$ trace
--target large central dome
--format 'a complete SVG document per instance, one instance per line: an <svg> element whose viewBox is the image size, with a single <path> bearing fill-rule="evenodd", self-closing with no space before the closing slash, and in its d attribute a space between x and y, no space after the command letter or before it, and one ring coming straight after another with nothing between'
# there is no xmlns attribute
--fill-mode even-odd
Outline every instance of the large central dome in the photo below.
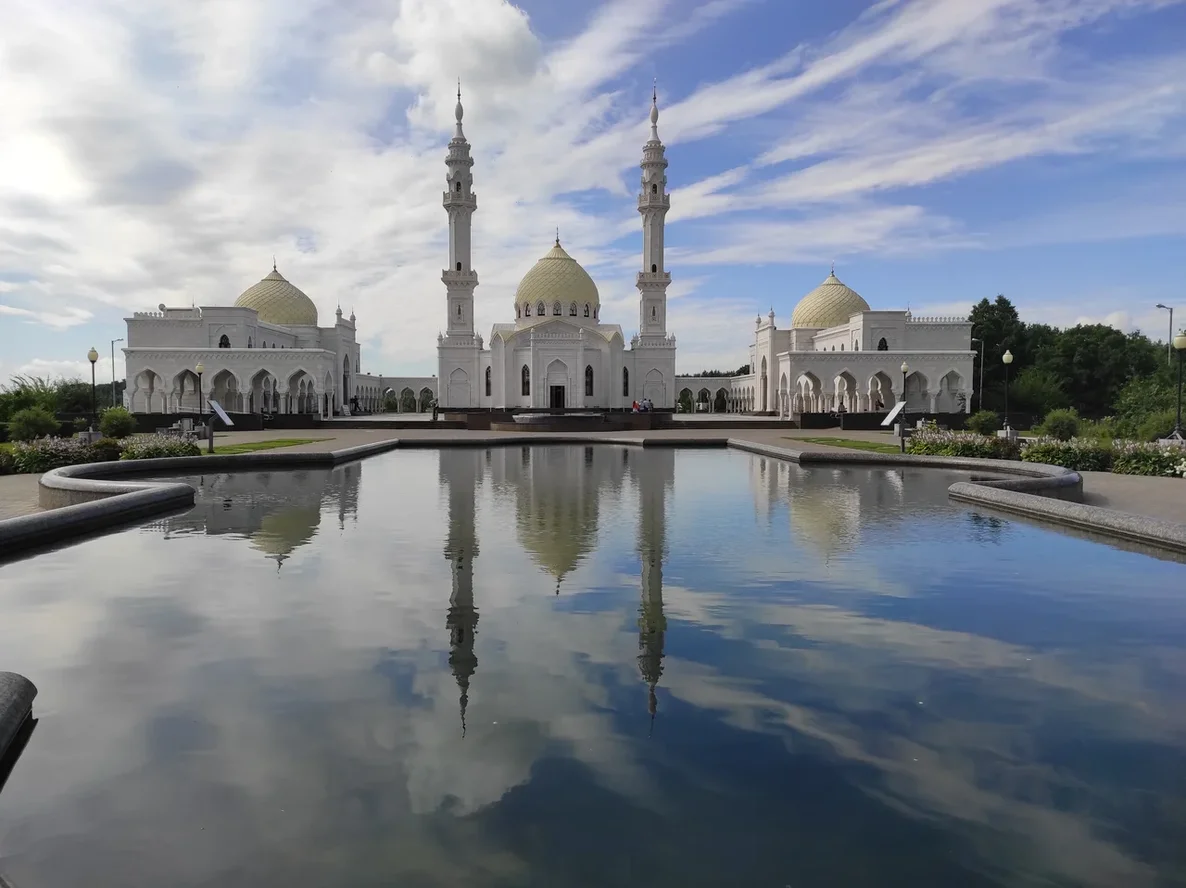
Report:
<svg viewBox="0 0 1186 888"><path fill-rule="evenodd" d="M273 271L260 281L242 293L235 302L235 306L253 309L257 312L260 321L281 326L317 326L318 318L316 306L308 296L285 279L273 266Z"/></svg>
<svg viewBox="0 0 1186 888"><path fill-rule="evenodd" d="M543 303L549 316L553 315L554 303L560 303L562 316L570 317L570 305L576 304L578 316L583 318L585 305L590 306L590 317L599 309L599 294L593 279L561 246L558 238L551 250L536 263L520 282L515 295L515 302L521 311L525 305L530 306L532 316L536 315L538 303Z"/></svg>
<svg viewBox="0 0 1186 888"><path fill-rule="evenodd" d="M792 328L828 328L848 323L851 315L870 310L868 303L857 293L842 283L835 275L834 270L822 284L803 297L793 311L791 323Z"/></svg>

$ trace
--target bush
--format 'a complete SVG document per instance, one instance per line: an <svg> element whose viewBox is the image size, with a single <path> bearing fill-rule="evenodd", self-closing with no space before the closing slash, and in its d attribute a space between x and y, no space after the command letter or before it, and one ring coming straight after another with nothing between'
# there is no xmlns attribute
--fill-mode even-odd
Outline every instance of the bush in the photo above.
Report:
<svg viewBox="0 0 1186 888"><path fill-rule="evenodd" d="M99 429L104 436L108 438L118 439L127 438L136 431L137 424L135 419L129 411L122 407L112 407L103 411L99 423Z"/></svg>
<svg viewBox="0 0 1186 888"><path fill-rule="evenodd" d="M927 427L912 434L907 440L907 452L918 455L1018 460L1020 456L1020 447L1018 441L966 432L941 431L933 427Z"/></svg>
<svg viewBox="0 0 1186 888"><path fill-rule="evenodd" d="M41 407L29 407L16 412L9 418L8 431L10 438L14 441L30 441L34 439L57 434L60 429L60 424L51 412Z"/></svg>
<svg viewBox="0 0 1186 888"><path fill-rule="evenodd" d="M1166 437L1173 431L1176 420L1176 410L1163 410L1149 414L1140 421L1136 428L1135 436L1139 441L1153 442Z"/></svg>
<svg viewBox="0 0 1186 888"><path fill-rule="evenodd" d="M72 425L75 432L80 432L88 429L89 425L88 420L82 417L77 417L72 420Z"/></svg>
<svg viewBox="0 0 1186 888"><path fill-rule="evenodd" d="M1120 474L1155 476L1186 476L1186 448L1176 445L1163 445L1155 443L1129 442L1118 442L1114 452L1112 472Z"/></svg>
<svg viewBox="0 0 1186 888"><path fill-rule="evenodd" d="M178 438L159 435L144 435L128 439L123 446L121 459L126 460L148 459L174 457L200 456L201 452L197 443L191 438Z"/></svg>
<svg viewBox="0 0 1186 888"><path fill-rule="evenodd" d="M42 473L59 467L90 462L92 454L91 445L81 439L41 438L36 440L16 443L13 447L14 468L17 473Z"/></svg>
<svg viewBox="0 0 1186 888"><path fill-rule="evenodd" d="M0 475L3 475L15 473L14 455L11 447L5 444L0 444Z"/></svg>
<svg viewBox="0 0 1186 888"><path fill-rule="evenodd" d="M988 410L981 410L969 416L965 423L966 428L973 433L985 436L991 436L1002 427L1000 415L994 411Z"/></svg>
<svg viewBox="0 0 1186 888"><path fill-rule="evenodd" d="M90 457L87 461L94 462L112 461L119 460L122 454L123 442L112 438L102 438L89 445Z"/></svg>
<svg viewBox="0 0 1186 888"><path fill-rule="evenodd" d="M1113 449L1112 442L1094 438L1075 437L1065 440L1047 436L1030 440L1023 450L1022 457L1024 461L1054 465L1077 471L1111 471L1113 459Z"/></svg>
<svg viewBox="0 0 1186 888"><path fill-rule="evenodd" d="M1052 409L1034 430L1041 436L1055 439L1059 441L1068 441L1079 436L1082 422L1075 408Z"/></svg>

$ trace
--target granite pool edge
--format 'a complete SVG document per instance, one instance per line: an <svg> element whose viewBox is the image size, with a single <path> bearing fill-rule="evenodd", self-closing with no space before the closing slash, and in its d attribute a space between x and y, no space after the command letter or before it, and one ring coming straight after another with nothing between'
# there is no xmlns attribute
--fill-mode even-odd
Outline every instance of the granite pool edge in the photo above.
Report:
<svg viewBox="0 0 1186 888"><path fill-rule="evenodd" d="M127 480L128 476L206 470L290 469L318 465L331 466L400 448L483 447L552 444L604 444L640 447L726 447L805 464L902 465L982 471L1014 477L955 483L948 491L951 498L1186 554L1186 525L1154 519L1069 501L1058 497L1077 497L1082 488L1082 476L1062 467L1027 462L839 451L798 450L733 438L649 438L563 434L528 434L454 438L391 439L327 452L285 453L281 451L97 463L54 469L41 477L38 496L43 512L0 521L0 556L58 543L134 520L192 506L196 492L186 484Z"/></svg>
<svg viewBox="0 0 1186 888"><path fill-rule="evenodd" d="M898 465L982 471L1017 476L1012 478L962 481L949 486L948 495L958 501L980 505L1064 526L1186 554L1186 525L1081 503L1064 497L1076 497L1081 493L1083 481L1080 474L1062 467L1031 462L890 454L863 451L829 452L778 447L729 438L729 447L804 464Z"/></svg>

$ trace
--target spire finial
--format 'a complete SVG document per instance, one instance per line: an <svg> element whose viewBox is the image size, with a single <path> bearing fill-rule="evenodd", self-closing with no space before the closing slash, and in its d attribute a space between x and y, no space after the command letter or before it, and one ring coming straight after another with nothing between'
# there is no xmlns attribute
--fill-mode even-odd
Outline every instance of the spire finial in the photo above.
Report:
<svg viewBox="0 0 1186 888"><path fill-rule="evenodd" d="M652 140L658 141L657 124L659 114L657 106L657 78L655 78L652 97L652 107L650 113L650 119L652 132L651 136Z"/></svg>
<svg viewBox="0 0 1186 888"><path fill-rule="evenodd" d="M557 225L555 233L555 245L560 246L559 230Z"/></svg>
<svg viewBox="0 0 1186 888"><path fill-rule="evenodd" d="M277 271L276 260L275 255L273 255L273 271L275 272Z"/></svg>
<svg viewBox="0 0 1186 888"><path fill-rule="evenodd" d="M458 78L457 85L457 98L459 104L461 100L461 89L460 78Z"/></svg>
<svg viewBox="0 0 1186 888"><path fill-rule="evenodd" d="M831 265L831 275L834 276L835 270L835 262L836 261L832 260Z"/></svg>
<svg viewBox="0 0 1186 888"><path fill-rule="evenodd" d="M456 126L454 139L464 140L464 136L462 128L463 110L461 99L460 79L458 77L457 98L457 102L455 108L455 116Z"/></svg>

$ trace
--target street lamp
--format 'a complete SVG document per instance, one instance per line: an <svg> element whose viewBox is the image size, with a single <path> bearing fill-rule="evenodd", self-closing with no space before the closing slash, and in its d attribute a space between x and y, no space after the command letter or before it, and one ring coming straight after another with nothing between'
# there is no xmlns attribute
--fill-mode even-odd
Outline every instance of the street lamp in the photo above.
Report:
<svg viewBox="0 0 1186 888"><path fill-rule="evenodd" d="M111 366L112 380L111 384L112 388L111 406L116 407L116 384L114 364L114 347L115 343L124 341L123 337L111 341Z"/></svg>
<svg viewBox="0 0 1186 888"><path fill-rule="evenodd" d="M199 422L201 422L203 410L202 378L204 371L204 365L200 360L194 368L198 378L198 416Z"/></svg>
<svg viewBox="0 0 1186 888"><path fill-rule="evenodd" d="M900 443L901 452L905 453L906 447L907 424L906 405L906 381L909 370L909 366L904 360L900 367L903 379L902 392L902 404L901 417L899 421L901 426Z"/></svg>
<svg viewBox="0 0 1186 888"><path fill-rule="evenodd" d="M983 387L984 365L984 339L972 338L971 342L976 343L980 343L980 376L978 402L978 409L982 411L984 409L983 404Z"/></svg>
<svg viewBox="0 0 1186 888"><path fill-rule="evenodd" d="M95 366L99 356L97 350L92 346L87 355L92 367L92 421L91 430L94 431L97 421L97 405L95 375Z"/></svg>
<svg viewBox="0 0 1186 888"><path fill-rule="evenodd" d="M1173 332L1173 308L1160 303L1158 303L1155 308L1167 310L1169 317L1169 341L1167 344L1167 359L1172 364L1172 355L1175 347L1172 341L1176 338Z"/></svg>
<svg viewBox="0 0 1186 888"><path fill-rule="evenodd" d="M1186 331L1180 331L1172 340L1171 345L1178 353L1178 381L1177 404L1177 414L1175 427L1169 438L1176 440L1183 440L1182 427L1182 391L1183 369L1183 358L1186 353Z"/></svg>
<svg viewBox="0 0 1186 888"><path fill-rule="evenodd" d="M1008 386L1009 366L1013 361L1013 356L1009 350L1006 350L1002 356L1002 360L1005 367L1004 411L1004 430L1008 433L1009 429Z"/></svg>

